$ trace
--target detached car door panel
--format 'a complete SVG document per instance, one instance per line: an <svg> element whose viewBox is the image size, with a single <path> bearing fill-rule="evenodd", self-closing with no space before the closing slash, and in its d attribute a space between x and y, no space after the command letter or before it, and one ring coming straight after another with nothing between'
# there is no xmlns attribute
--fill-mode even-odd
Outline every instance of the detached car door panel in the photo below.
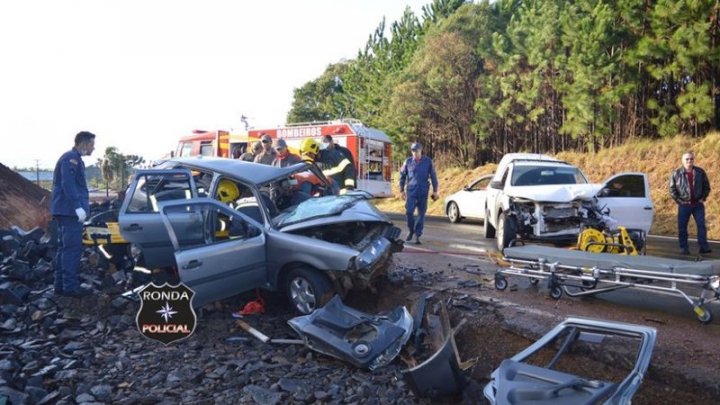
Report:
<svg viewBox="0 0 720 405"><path fill-rule="evenodd" d="M161 206L161 216L174 250L174 256L181 280L196 293L192 306L200 307L208 303L235 295L265 285L267 280L266 261L266 238L261 225L249 217L216 200L208 199L197 199L189 202L179 201L166 203Z"/></svg>
<svg viewBox="0 0 720 405"><path fill-rule="evenodd" d="M614 176L605 181L598 197L598 201L600 208L605 207L610 209L609 215L618 222L617 225L625 227L629 229L640 229L648 233L652 224L654 213L654 207L649 192L649 183L646 175L642 173L621 173Z"/></svg>
<svg viewBox="0 0 720 405"><path fill-rule="evenodd" d="M138 171L135 175L122 205L119 216L120 231L123 237L130 242L136 244L141 247L143 260L140 264L151 268L174 266L173 249L159 212L159 206L163 201L186 200L197 196L195 184L190 171L186 169L173 169L171 170L152 170Z"/></svg>

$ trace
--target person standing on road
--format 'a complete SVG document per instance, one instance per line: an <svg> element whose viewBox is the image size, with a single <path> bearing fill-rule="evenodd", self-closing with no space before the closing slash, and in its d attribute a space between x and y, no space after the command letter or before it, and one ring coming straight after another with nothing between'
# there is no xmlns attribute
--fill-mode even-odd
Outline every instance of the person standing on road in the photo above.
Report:
<svg viewBox="0 0 720 405"><path fill-rule="evenodd" d="M267 134L262 134L261 141L263 149L260 153L255 156L254 162L268 165L272 165L273 161L277 158L277 154L273 147L272 138Z"/></svg>
<svg viewBox="0 0 720 405"><path fill-rule="evenodd" d="M689 254L687 228L691 215L695 219L700 254L712 253L707 241L707 232L705 222L705 211L704 204L710 192L710 184L706 173L702 168L695 166L695 156L693 152L689 151L682 155L682 166L674 171L670 177L670 194L672 198L678 205L678 236L680 249L682 254Z"/></svg>
<svg viewBox="0 0 720 405"><path fill-rule="evenodd" d="M421 244L420 238L423 234L424 220L427 209L429 189L430 183L432 183L433 192L431 196L433 200L438 200L438 182L436 172L432 160L428 157L422 155L422 145L416 142L411 145L411 150L412 156L405 161L400 171L400 186L401 196L405 201L407 221L409 232L405 241L411 241L415 237L415 244ZM416 221L414 214L416 207L418 212L418 216Z"/></svg>
<svg viewBox="0 0 720 405"><path fill-rule="evenodd" d="M73 148L61 156L56 165L54 170L52 192L52 213L58 225L59 237L58 249L55 261L55 294L74 297L80 297L88 295L88 291L81 288L78 275L80 267L82 250L82 225L89 212L89 194L85 174L85 166L81 156L90 156L94 150L95 142L95 134L83 130L75 136Z"/></svg>

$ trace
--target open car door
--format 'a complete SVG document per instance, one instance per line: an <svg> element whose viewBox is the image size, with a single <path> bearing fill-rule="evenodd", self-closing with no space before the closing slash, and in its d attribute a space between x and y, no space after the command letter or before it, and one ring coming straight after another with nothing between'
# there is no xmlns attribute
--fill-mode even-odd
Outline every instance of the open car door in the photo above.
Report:
<svg viewBox="0 0 720 405"><path fill-rule="evenodd" d="M159 212L159 204L164 201L179 200L186 200L197 196L197 190L191 172L186 169L156 170L138 170L128 189L119 214L119 225L122 236L128 241L139 246L142 251L142 256L138 264L142 266L153 268L174 266L174 262L172 246Z"/></svg>
<svg viewBox="0 0 720 405"><path fill-rule="evenodd" d="M654 207L649 192L649 183L647 177L644 173L623 173L612 176L604 182L598 197L598 204L601 208L605 207L610 210L609 216L618 221L617 225L632 229L639 229L648 234L652 224L654 213Z"/></svg>
<svg viewBox="0 0 720 405"><path fill-rule="evenodd" d="M188 201L173 201L161 205L161 216L174 250L174 256L181 280L195 292L192 306L197 307L263 286L267 282L265 236L262 225L249 217L216 200L205 198Z"/></svg>

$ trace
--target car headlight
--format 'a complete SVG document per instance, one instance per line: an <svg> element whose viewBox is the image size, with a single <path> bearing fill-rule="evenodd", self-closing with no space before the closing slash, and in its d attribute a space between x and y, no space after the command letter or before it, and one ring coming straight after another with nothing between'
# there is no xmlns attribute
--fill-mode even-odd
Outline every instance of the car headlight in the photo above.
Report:
<svg viewBox="0 0 720 405"><path fill-rule="evenodd" d="M720 288L720 277L716 276L712 278L710 282L710 287L715 290L718 290L716 289Z"/></svg>

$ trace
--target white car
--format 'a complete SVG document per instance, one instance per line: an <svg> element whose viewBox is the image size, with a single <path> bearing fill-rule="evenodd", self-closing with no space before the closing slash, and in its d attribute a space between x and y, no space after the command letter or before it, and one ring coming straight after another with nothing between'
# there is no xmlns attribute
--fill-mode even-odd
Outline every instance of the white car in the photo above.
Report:
<svg viewBox="0 0 720 405"><path fill-rule="evenodd" d="M451 223L458 223L464 218L485 220L485 206L486 192L493 175L489 174L481 177L463 188L463 189L450 195L445 198L444 211Z"/></svg>
<svg viewBox="0 0 720 405"><path fill-rule="evenodd" d="M486 197L484 230L486 239L497 236L497 247L501 251L516 239L558 241L568 241L577 237L584 227L603 224L611 228L618 225L647 234L652 225L654 208L649 193L649 181L644 173L622 173L613 176L601 184L590 184L580 169L570 164L545 155L512 153L504 156L489 186Z"/></svg>

